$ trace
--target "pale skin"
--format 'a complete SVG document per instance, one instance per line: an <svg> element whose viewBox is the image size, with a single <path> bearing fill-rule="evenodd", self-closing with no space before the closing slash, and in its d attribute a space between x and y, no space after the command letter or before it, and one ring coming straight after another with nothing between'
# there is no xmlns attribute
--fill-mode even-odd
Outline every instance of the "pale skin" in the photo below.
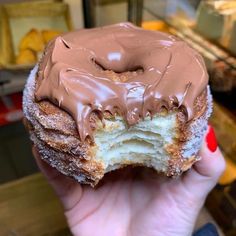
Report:
<svg viewBox="0 0 236 236"><path fill-rule="evenodd" d="M88 186L78 184L76 181L61 174L40 159L37 150L33 147L33 152L39 167L46 177L64 206L65 214L70 229L73 235L78 236L157 236L188 236L192 235L196 219L208 193L212 190L225 167L225 161L218 147L214 153L208 150L205 140L200 151L201 160L196 163L193 168L177 179L173 179L159 176L151 170L139 168L135 169L127 169L118 171L106 176L102 184L95 189Z"/></svg>

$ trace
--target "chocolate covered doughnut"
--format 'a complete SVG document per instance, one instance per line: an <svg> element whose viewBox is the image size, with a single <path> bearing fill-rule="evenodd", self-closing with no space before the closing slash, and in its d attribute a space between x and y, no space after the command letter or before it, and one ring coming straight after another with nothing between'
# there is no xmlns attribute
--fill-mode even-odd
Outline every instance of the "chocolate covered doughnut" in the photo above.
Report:
<svg viewBox="0 0 236 236"><path fill-rule="evenodd" d="M95 185L109 171L128 165L137 165L150 167L169 176L175 176L190 168L194 162L199 159L198 153L212 108L212 99L208 85L208 76L204 62L201 56L184 42L170 35L155 31L144 30L129 23L123 23L104 27L91 29L84 29L68 33L58 37L49 43L40 62L32 71L25 88L24 95L24 113L27 120L31 138L39 150L43 159L66 175L72 176L80 182Z"/></svg>

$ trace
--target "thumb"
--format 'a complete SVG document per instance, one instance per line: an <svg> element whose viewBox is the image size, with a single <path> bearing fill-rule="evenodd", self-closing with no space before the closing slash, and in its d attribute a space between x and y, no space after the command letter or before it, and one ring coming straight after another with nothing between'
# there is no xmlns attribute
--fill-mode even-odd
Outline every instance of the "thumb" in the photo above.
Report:
<svg viewBox="0 0 236 236"><path fill-rule="evenodd" d="M195 163L192 169L183 176L183 182L187 190L202 199L204 199L216 184L219 178L222 174L225 168L225 161L223 156L218 146L213 128L209 124L209 126L200 151L199 153L201 160Z"/></svg>

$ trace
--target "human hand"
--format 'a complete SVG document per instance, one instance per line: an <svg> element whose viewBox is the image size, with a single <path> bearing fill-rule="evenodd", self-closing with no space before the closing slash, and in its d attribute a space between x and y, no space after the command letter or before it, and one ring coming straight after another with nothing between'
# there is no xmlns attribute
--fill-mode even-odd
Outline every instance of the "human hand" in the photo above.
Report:
<svg viewBox="0 0 236 236"><path fill-rule="evenodd" d="M72 179L61 174L56 170L40 159L37 149L33 148L33 152L39 167L46 177L60 199L64 207L65 213L71 232L76 236L138 236L191 236L195 222L199 212L205 201L205 198L217 182L225 167L224 159L220 151L216 146L213 129L209 127L207 136L200 151L201 160L196 163L193 168L185 173L180 178L172 179L159 176L149 169L127 169L108 174L100 186L94 189L88 186L83 186L76 182Z"/></svg>

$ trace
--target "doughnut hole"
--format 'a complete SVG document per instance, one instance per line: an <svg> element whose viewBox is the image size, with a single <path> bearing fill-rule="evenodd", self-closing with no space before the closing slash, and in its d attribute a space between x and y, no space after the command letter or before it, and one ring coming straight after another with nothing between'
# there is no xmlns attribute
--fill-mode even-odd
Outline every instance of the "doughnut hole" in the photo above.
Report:
<svg viewBox="0 0 236 236"><path fill-rule="evenodd" d="M113 70L109 68L108 68L101 63L94 59L92 59L92 62L99 71L103 73L109 78L113 81L116 82L126 82L130 79L136 76L144 73L144 68L141 66L133 66L123 71L119 71Z"/></svg>

